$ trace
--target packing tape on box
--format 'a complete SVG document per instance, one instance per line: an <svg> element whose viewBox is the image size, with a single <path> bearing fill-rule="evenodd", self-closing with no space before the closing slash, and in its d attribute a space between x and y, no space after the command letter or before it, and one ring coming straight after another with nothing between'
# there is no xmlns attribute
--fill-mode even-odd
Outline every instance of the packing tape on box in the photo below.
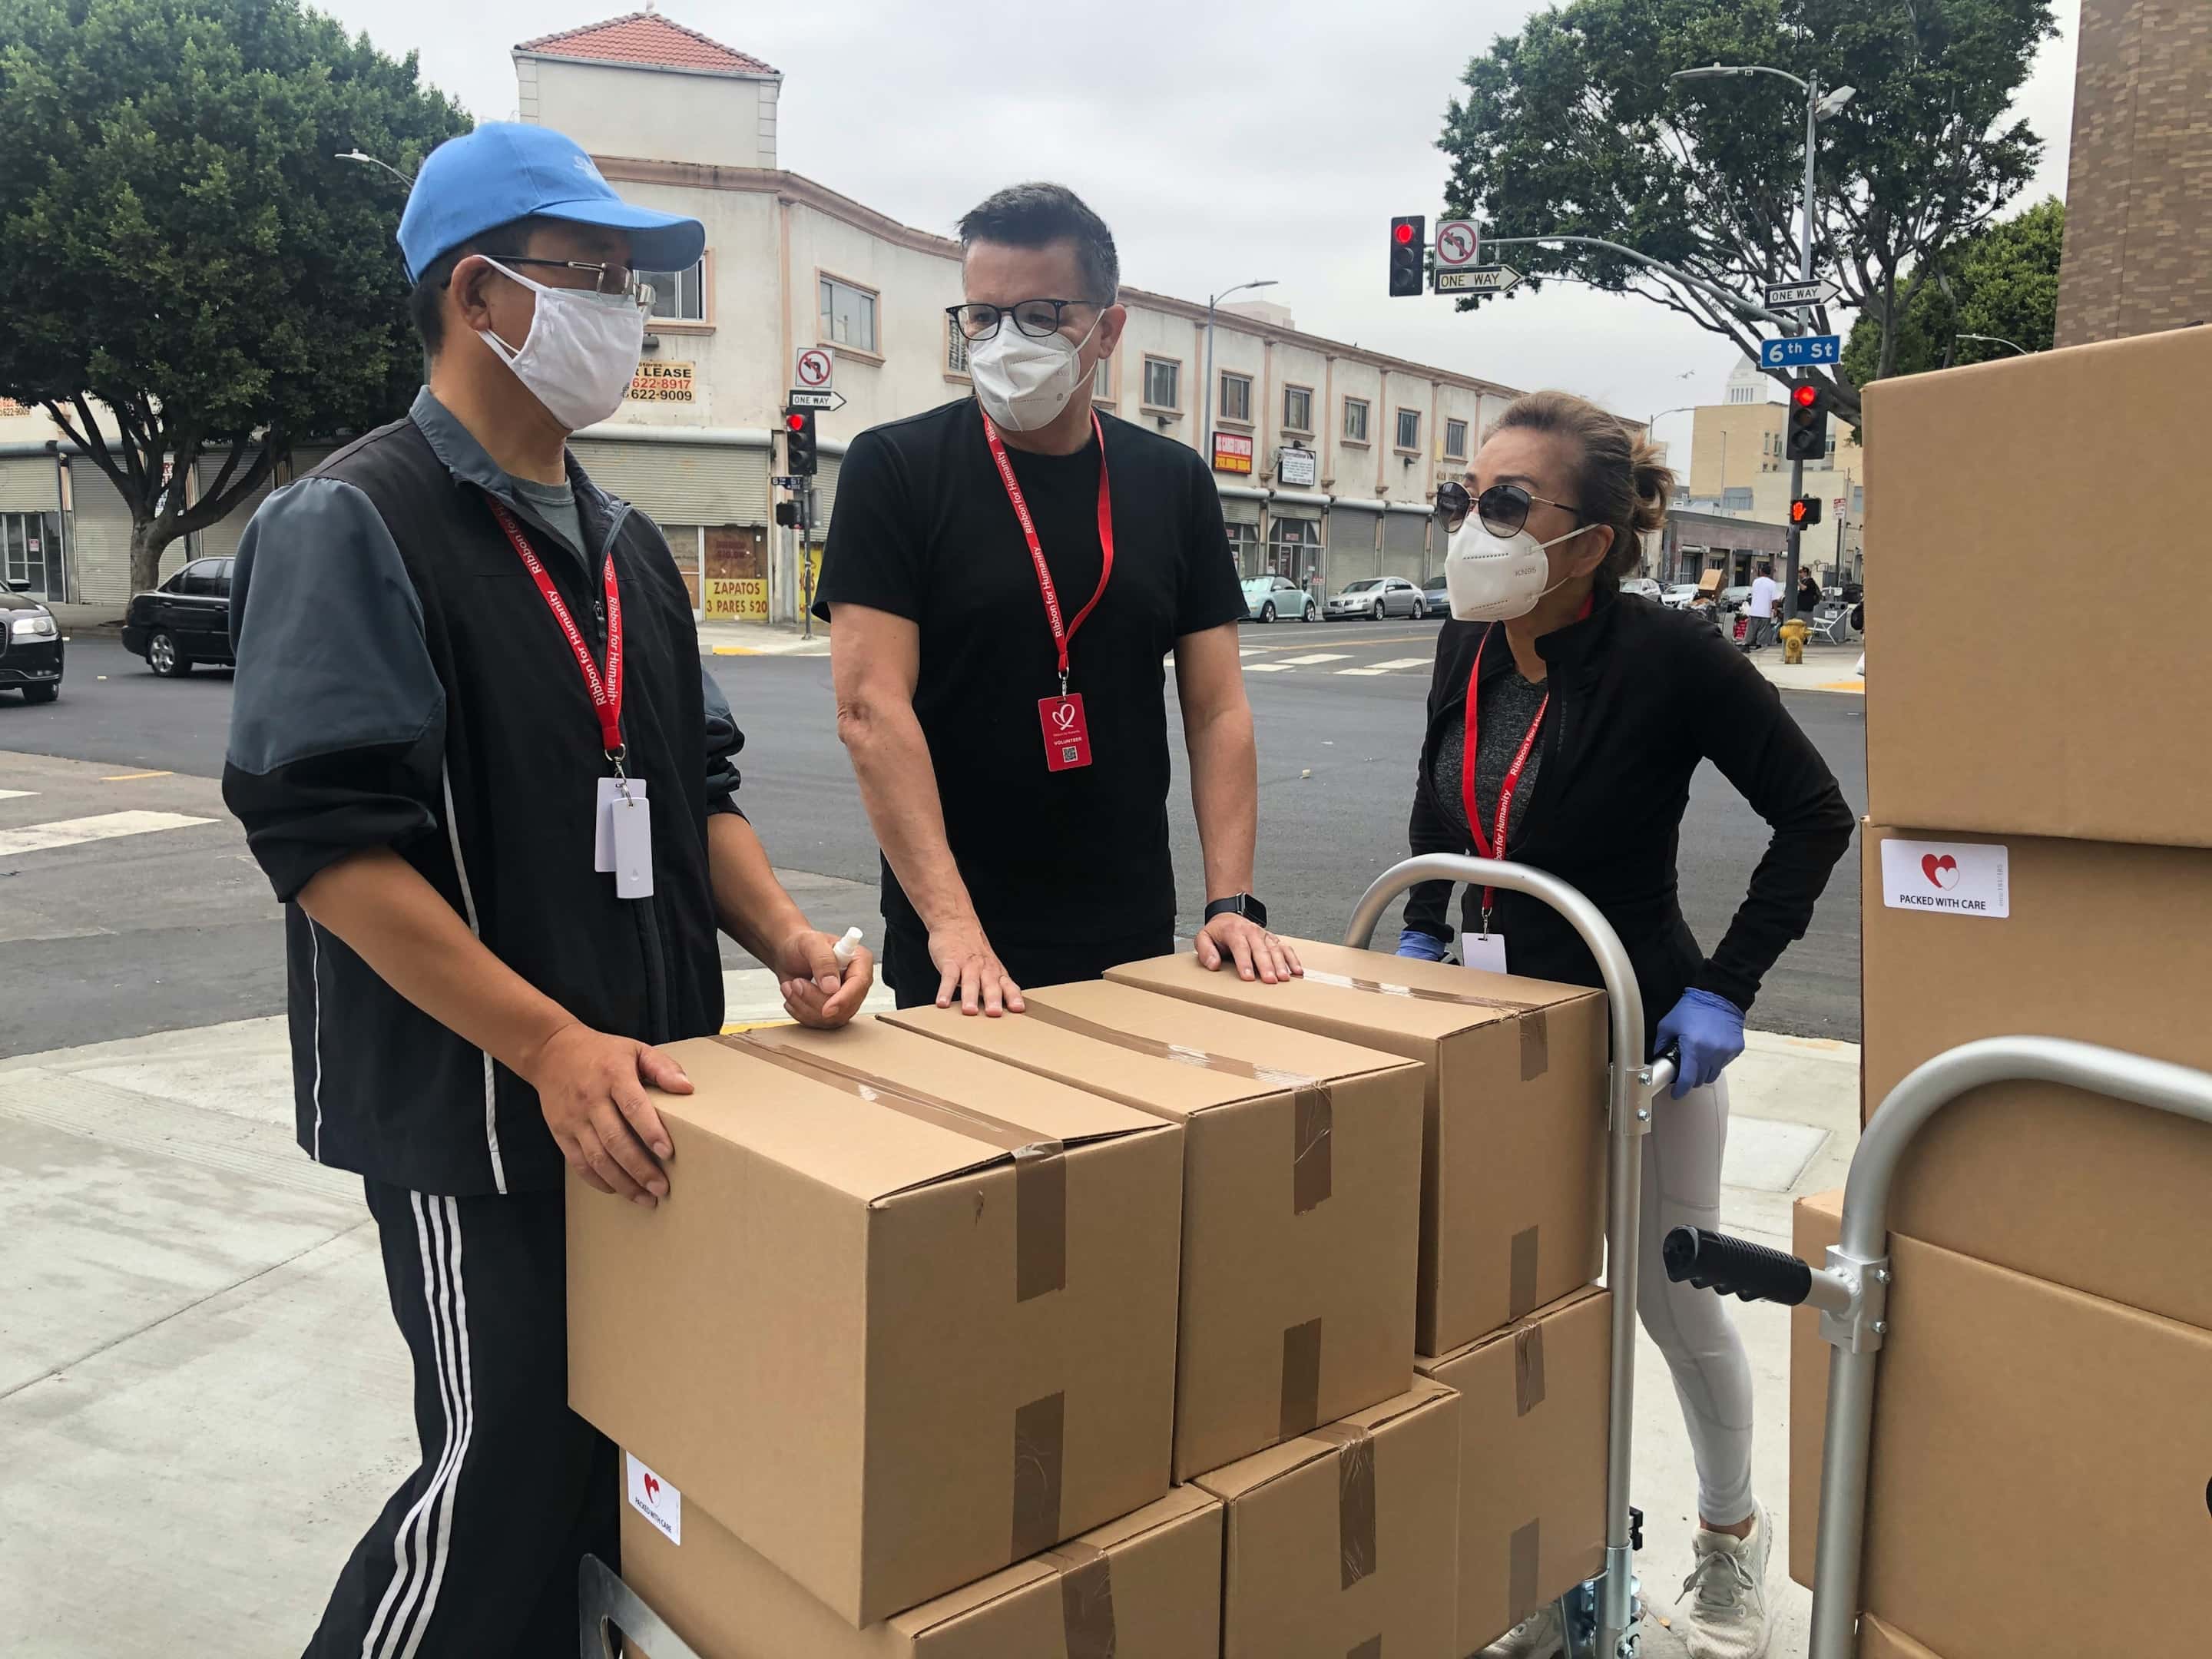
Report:
<svg viewBox="0 0 2212 1659"><path fill-rule="evenodd" d="M1294 1213L1304 1214L1329 1198L1333 1185L1333 1091L1316 1078L1120 1030L1030 999L1025 1018L1128 1051L1288 1089L1293 1091L1292 1200Z"/></svg>
<svg viewBox="0 0 2212 1659"><path fill-rule="evenodd" d="M1317 1318L1284 1329L1278 1439L1285 1441L1305 1436L1319 1424L1318 1403L1322 1321Z"/></svg>
<svg viewBox="0 0 2212 1659"><path fill-rule="evenodd" d="M1014 1425L1012 1536L1012 1559L1024 1559L1060 1542L1065 1410L1065 1395L1058 1392L1029 1402L1017 1410Z"/></svg>
<svg viewBox="0 0 2212 1659"><path fill-rule="evenodd" d="M1304 1437L1333 1443L1338 1449L1340 1589L1349 1589L1376 1571L1376 1493L1373 1439L1368 1429L1353 1422L1337 1422L1316 1427Z"/></svg>
<svg viewBox="0 0 2212 1659"><path fill-rule="evenodd" d="M1508 1585L1508 1616L1516 1626L1538 1612L1540 1548L1540 1520L1533 1520L1512 1533L1509 1541Z"/></svg>
<svg viewBox="0 0 2212 1659"><path fill-rule="evenodd" d="M1531 1081L1543 1075L1548 1066L1548 1036L1547 1011L1542 1005L1514 1000L1372 980L1308 968L1302 976L1309 982L1377 994L1487 1009L1515 1015L1521 1040L1521 1081Z"/></svg>
<svg viewBox="0 0 2212 1659"><path fill-rule="evenodd" d="M1545 1380L1543 1335L1541 1323L1531 1322L1515 1330L1514 1340L1516 1417L1524 1416L1544 1401Z"/></svg>
<svg viewBox="0 0 2212 1659"><path fill-rule="evenodd" d="M1116 1641L1109 1559L1104 1551L1079 1540L1071 1540L1044 1553L1042 1559L1054 1565L1059 1572L1066 1659L1115 1659Z"/></svg>
<svg viewBox="0 0 2212 1659"><path fill-rule="evenodd" d="M1058 1139L808 1051L797 1051L744 1032L718 1038L724 1045L814 1081L1005 1150L1012 1156L1015 1178L1015 1299L1020 1303L1065 1287L1066 1261L1066 1147Z"/></svg>
<svg viewBox="0 0 2212 1659"><path fill-rule="evenodd" d="M1533 1224L1516 1232L1510 1240L1509 1267L1509 1320L1518 1320L1534 1311L1538 1303L1540 1233L1539 1225Z"/></svg>

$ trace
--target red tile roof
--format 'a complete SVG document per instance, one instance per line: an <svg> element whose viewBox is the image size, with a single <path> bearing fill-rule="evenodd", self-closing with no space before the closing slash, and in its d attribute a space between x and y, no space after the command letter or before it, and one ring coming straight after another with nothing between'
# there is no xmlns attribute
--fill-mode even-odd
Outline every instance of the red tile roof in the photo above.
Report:
<svg viewBox="0 0 2212 1659"><path fill-rule="evenodd" d="M523 42L515 51L549 56L639 64L642 65L754 75L776 75L772 66L651 11L641 11Z"/></svg>

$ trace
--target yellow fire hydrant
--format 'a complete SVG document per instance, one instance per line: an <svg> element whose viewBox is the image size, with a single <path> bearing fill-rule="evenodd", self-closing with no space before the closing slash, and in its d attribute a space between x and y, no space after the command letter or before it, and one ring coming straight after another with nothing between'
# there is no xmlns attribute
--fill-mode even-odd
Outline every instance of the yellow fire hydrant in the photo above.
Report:
<svg viewBox="0 0 2212 1659"><path fill-rule="evenodd" d="M1793 617L1782 624L1778 633L1784 646L1784 659L1786 664L1799 664L1802 662L1804 646L1811 632L1808 623L1801 617Z"/></svg>

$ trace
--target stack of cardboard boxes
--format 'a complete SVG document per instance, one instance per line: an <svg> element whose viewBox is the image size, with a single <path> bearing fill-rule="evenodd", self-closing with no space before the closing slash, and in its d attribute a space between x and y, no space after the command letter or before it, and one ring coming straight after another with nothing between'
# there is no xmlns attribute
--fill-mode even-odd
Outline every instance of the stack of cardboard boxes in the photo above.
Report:
<svg viewBox="0 0 2212 1659"><path fill-rule="evenodd" d="M1863 882L1864 1105L1869 1114L1911 1069L1961 1042L2021 1033L2081 1039L2212 1070L2212 674L2197 611L2212 398L2212 331L2192 329L1881 383L1867 390L1869 501L1869 786ZM1965 1659L2199 1650L2203 1620L2181 1586L2202 1583L2212 1540L2212 1130L2093 1094L2023 1083L1983 1088L1944 1110L1908 1152L1892 1203L1895 1276L1880 1370L1864 1570L1863 1652ZM1792 1364L1792 1576L1810 1583L1828 1351L1800 1310ZM2036 489L1999 490L1977 461L1996 434L2055 434L2051 463ZM1816 1261L1836 1237L1838 1194L1800 1203L1797 1249Z"/></svg>
<svg viewBox="0 0 2212 1659"><path fill-rule="evenodd" d="M1599 1261L1606 1056L1603 997L1583 990L1302 945L1314 971L1297 985L1249 988L1182 957L1134 965L1104 982L1030 992L1026 1015L992 1020L923 1008L824 1035L787 1028L677 1046L697 1091L657 1101L675 1143L672 1198L651 1212L575 1188L570 1205L571 1401L626 1449L623 1576L704 1659L866 1656L1461 1659L1601 1565L1608 1340Z"/></svg>

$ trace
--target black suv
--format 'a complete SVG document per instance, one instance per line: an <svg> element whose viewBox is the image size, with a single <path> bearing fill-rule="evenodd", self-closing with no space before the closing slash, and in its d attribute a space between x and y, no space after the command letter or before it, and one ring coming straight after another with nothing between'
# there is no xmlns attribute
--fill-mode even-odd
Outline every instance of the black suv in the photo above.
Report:
<svg viewBox="0 0 2212 1659"><path fill-rule="evenodd" d="M135 594L129 605L121 639L125 650L142 656L157 676L173 677L186 675L196 663L233 666L229 612L233 559L202 558L188 563L154 592Z"/></svg>
<svg viewBox="0 0 2212 1659"><path fill-rule="evenodd" d="M0 689L20 688L27 702L52 703L58 695L64 671L64 644L57 621L44 603L0 583Z"/></svg>

